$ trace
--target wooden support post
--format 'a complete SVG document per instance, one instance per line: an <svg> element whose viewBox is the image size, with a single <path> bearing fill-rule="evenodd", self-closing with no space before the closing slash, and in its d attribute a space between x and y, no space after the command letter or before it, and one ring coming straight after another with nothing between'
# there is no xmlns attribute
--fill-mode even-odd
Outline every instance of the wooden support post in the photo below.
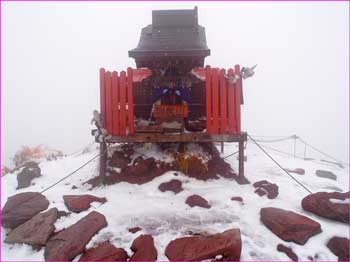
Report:
<svg viewBox="0 0 350 262"><path fill-rule="evenodd" d="M99 174L101 178L101 180L103 184L105 183L105 179L107 170L107 146L105 141L104 141L100 143L100 163Z"/></svg>
<svg viewBox="0 0 350 262"><path fill-rule="evenodd" d="M238 174L240 179L243 179L244 177L244 141L239 141L239 174Z"/></svg>

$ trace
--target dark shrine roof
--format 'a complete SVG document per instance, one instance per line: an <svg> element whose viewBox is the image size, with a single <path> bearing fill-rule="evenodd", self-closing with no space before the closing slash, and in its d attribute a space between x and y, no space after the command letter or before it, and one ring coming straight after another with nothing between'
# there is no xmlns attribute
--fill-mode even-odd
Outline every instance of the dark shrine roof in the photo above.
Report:
<svg viewBox="0 0 350 262"><path fill-rule="evenodd" d="M197 6L193 9L177 10L162 10L152 11L152 24L142 29L141 36L137 48L133 49L129 51L129 56L136 59L140 58L144 59L148 57L162 57L166 56L175 57L199 57L203 58L211 54L206 43L205 28L199 25L198 24L198 15Z"/></svg>

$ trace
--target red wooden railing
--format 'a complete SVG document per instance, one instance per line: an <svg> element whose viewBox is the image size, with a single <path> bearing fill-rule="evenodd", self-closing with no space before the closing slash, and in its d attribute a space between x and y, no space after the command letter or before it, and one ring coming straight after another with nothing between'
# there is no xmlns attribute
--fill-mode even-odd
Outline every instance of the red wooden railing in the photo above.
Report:
<svg viewBox="0 0 350 262"><path fill-rule="evenodd" d="M235 75L240 75L240 66L236 65L234 69L225 70L208 66L204 69L202 68L197 68L192 71L201 79L205 81L206 105L206 129L208 134L241 134L241 77L234 82L227 80ZM133 82L140 82L151 74L150 69L134 69L128 68L127 72L121 71L119 75L115 72L104 71L106 69L100 68L100 109L103 121L103 127L107 130L108 134L115 136L124 136L130 134L134 134L134 116L133 93Z"/></svg>
<svg viewBox="0 0 350 262"><path fill-rule="evenodd" d="M112 72L106 71L102 67L100 70L100 109L103 121L103 127L107 130L108 134L115 136L123 136L134 133L134 123L133 100L133 70L128 67L127 73L124 71L120 72L119 77L117 72Z"/></svg>
<svg viewBox="0 0 350 262"><path fill-rule="evenodd" d="M206 128L208 134L237 134L241 133L241 77L234 82L227 80L235 75L240 75L240 66L236 65L234 70L229 68L226 75L225 69L212 68L208 65L205 69L206 107ZM200 75L199 70L196 73Z"/></svg>

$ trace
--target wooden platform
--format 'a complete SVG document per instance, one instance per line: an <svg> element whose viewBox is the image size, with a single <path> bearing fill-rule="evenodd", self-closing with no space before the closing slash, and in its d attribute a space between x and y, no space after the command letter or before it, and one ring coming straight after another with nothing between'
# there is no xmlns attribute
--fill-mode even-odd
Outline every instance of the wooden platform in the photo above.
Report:
<svg viewBox="0 0 350 262"><path fill-rule="evenodd" d="M126 136L113 136L105 140L108 143L133 142L243 142L247 140L247 133L243 132L240 134L236 134L232 135L228 134L210 134L199 132L193 132L189 133L180 133L176 134L174 133L170 134L154 133L140 133L130 134Z"/></svg>

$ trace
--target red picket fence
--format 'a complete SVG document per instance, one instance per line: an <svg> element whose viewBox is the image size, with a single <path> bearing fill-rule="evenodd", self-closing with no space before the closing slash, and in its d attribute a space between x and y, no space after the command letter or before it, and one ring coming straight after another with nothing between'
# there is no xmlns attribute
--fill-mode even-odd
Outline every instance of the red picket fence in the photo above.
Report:
<svg viewBox="0 0 350 262"><path fill-rule="evenodd" d="M117 72L113 71L113 72L106 71L102 67L100 70L100 109L103 120L103 127L107 130L108 134L115 136L123 136L134 133L134 123L133 100L133 70L128 67L127 72L121 71L119 77Z"/></svg>
<svg viewBox="0 0 350 262"><path fill-rule="evenodd" d="M205 69L206 95L206 128L208 134L240 134L241 130L241 77L234 83L227 80L235 74L240 75L240 66L236 65L234 70L229 68L226 75L226 69L212 68L208 65Z"/></svg>

